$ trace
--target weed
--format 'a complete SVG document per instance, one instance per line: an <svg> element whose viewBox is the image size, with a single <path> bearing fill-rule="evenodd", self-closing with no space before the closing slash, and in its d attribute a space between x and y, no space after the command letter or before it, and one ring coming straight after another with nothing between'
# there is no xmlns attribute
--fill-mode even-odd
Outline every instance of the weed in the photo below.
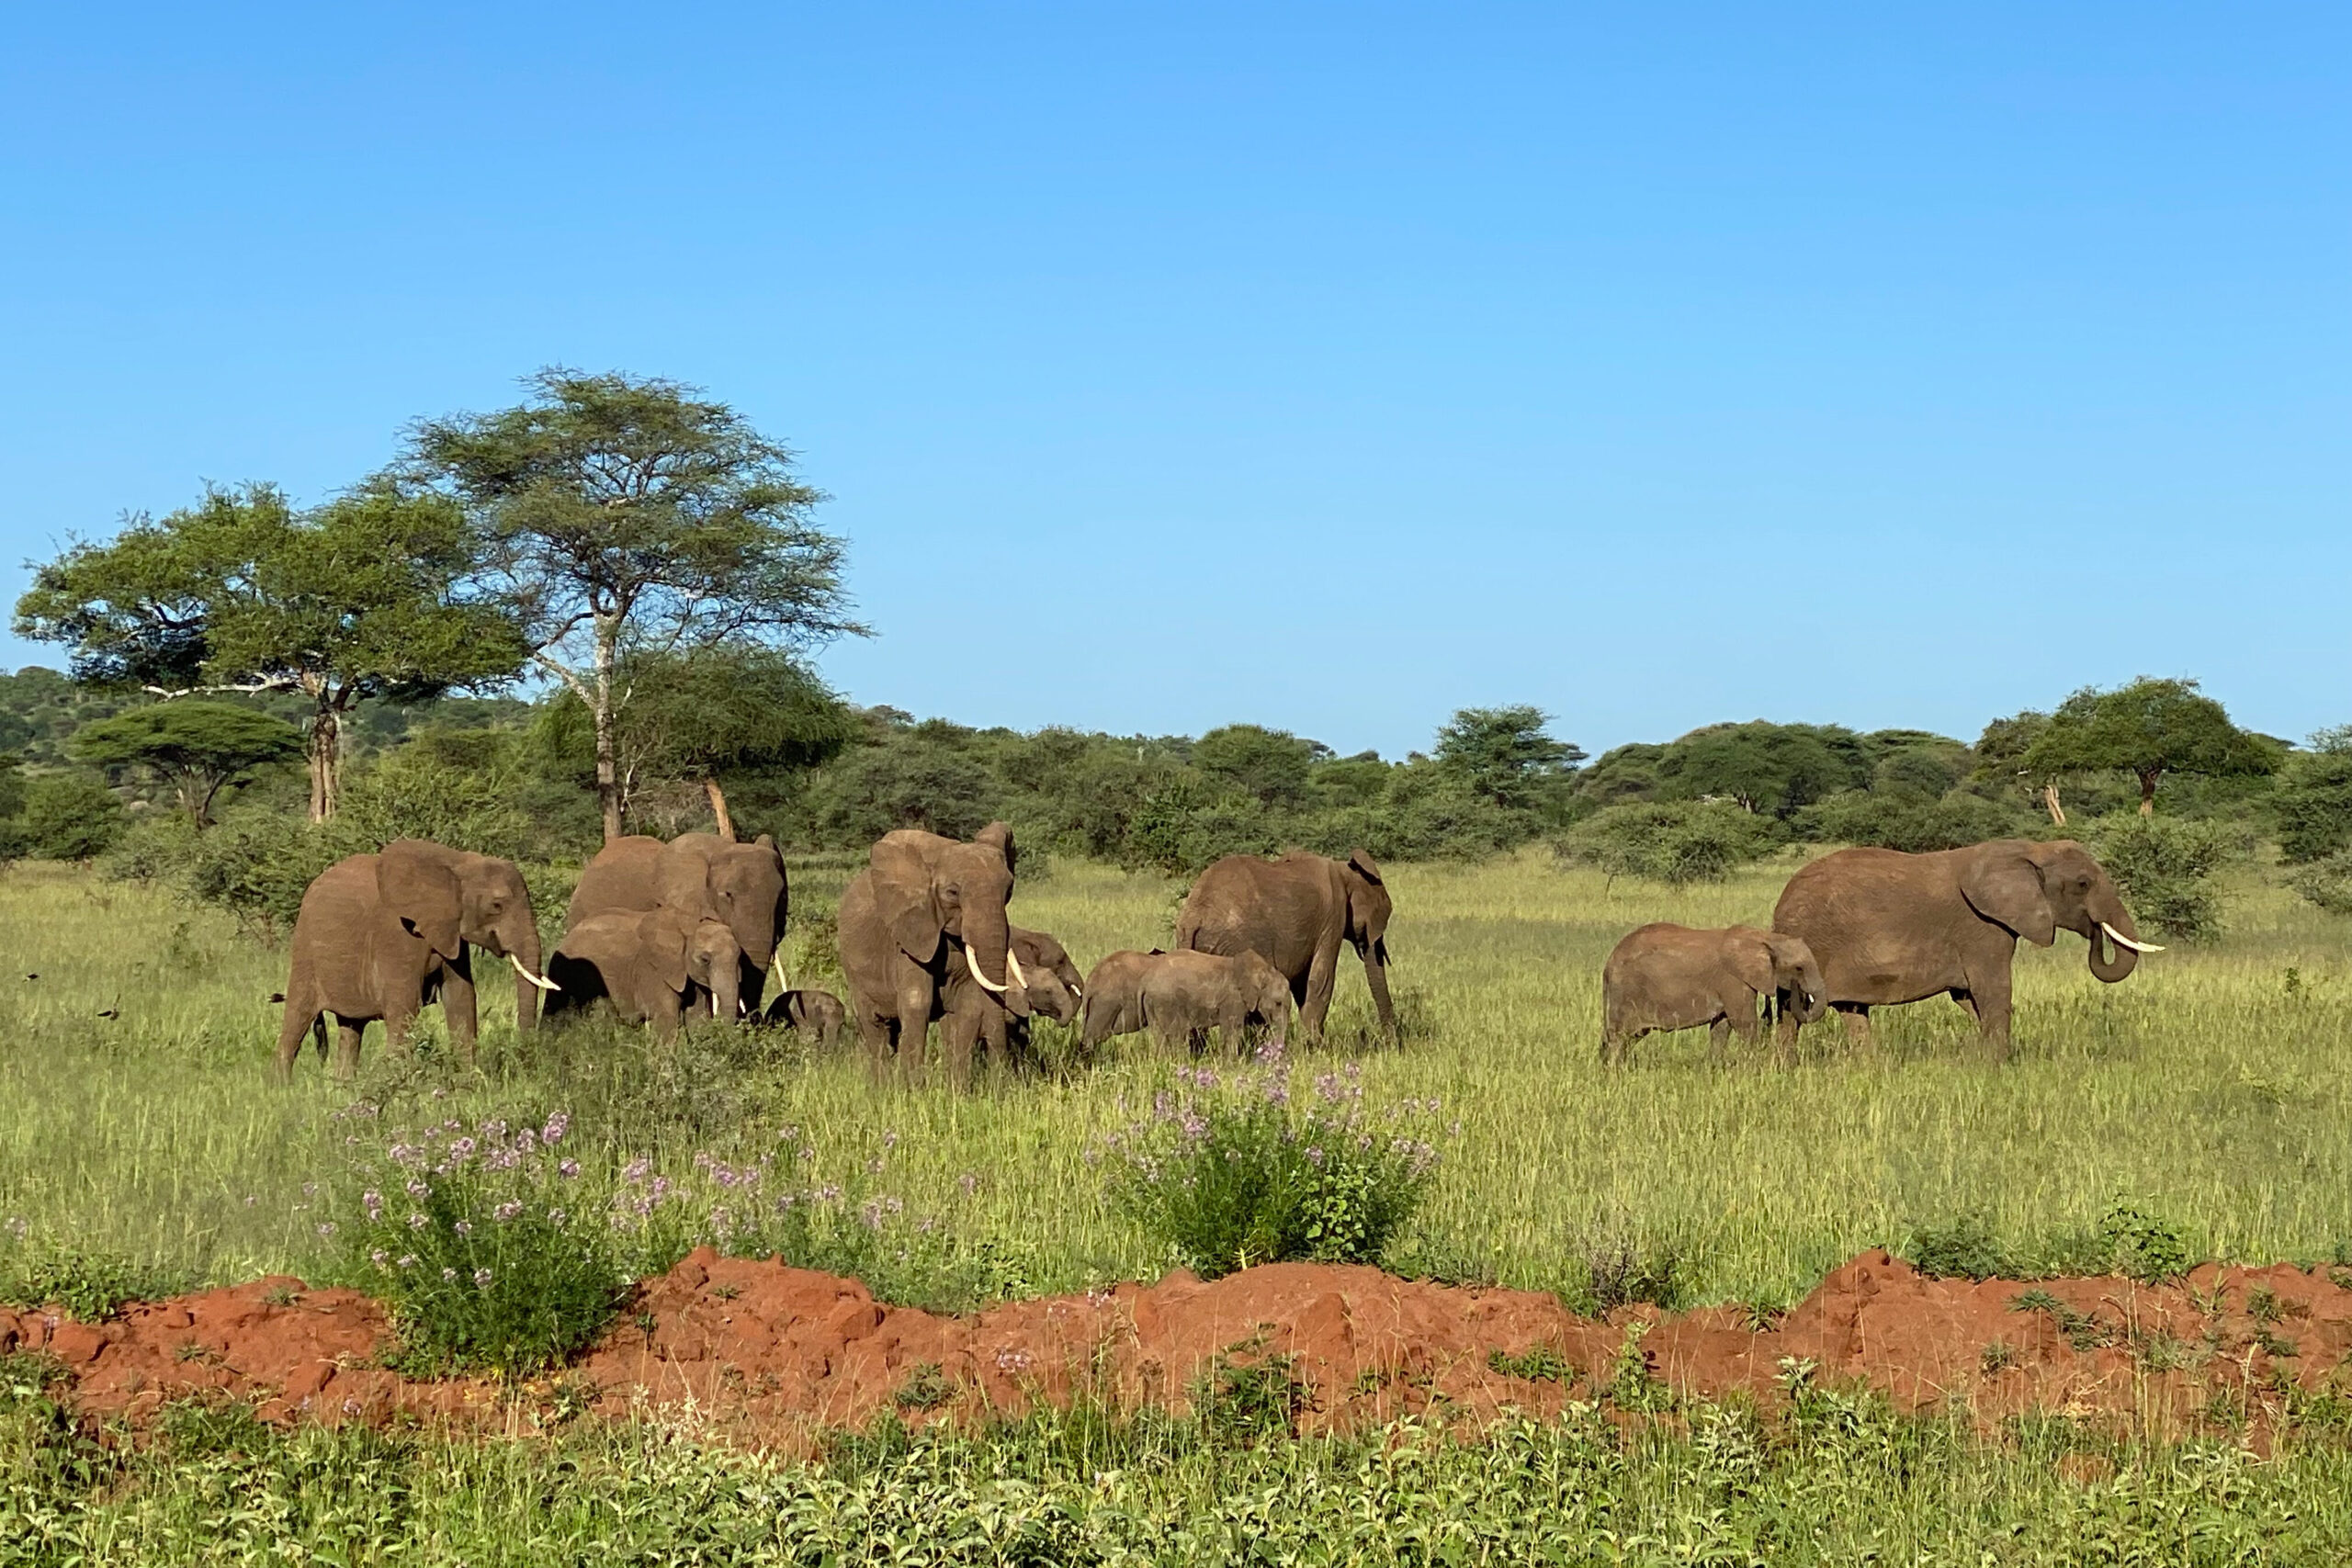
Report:
<svg viewBox="0 0 2352 1568"><path fill-rule="evenodd" d="M915 1367L893 1394L893 1404L899 1409L931 1410L945 1404L954 1399L957 1391L955 1382L945 1375L940 1363L925 1362Z"/></svg>
<svg viewBox="0 0 2352 1568"><path fill-rule="evenodd" d="M723 1302L731 1302L741 1295L741 1286L730 1282L724 1282L710 1286L708 1293L715 1299Z"/></svg>
<svg viewBox="0 0 2352 1568"><path fill-rule="evenodd" d="M1645 1304L1670 1311L1681 1305L1688 1295L1691 1270L1690 1254L1678 1240L1642 1235L1623 1215L1613 1215L1589 1228L1572 1250L1582 1262L1584 1278L1581 1292L1563 1292L1577 1309L1591 1316L1603 1316L1622 1306Z"/></svg>
<svg viewBox="0 0 2352 1568"><path fill-rule="evenodd" d="M2018 1357L2015 1349L2004 1341L1996 1339L1984 1344L1980 1352L1979 1367L1982 1373L1988 1377L1995 1376L2015 1365Z"/></svg>
<svg viewBox="0 0 2352 1568"><path fill-rule="evenodd" d="M1193 1411L1204 1435L1214 1440L1245 1447L1295 1433L1299 1417L1312 1408L1311 1391L1295 1375L1295 1357L1264 1350L1262 1337L1227 1347L1193 1382L1190 1392Z"/></svg>
<svg viewBox="0 0 2352 1568"><path fill-rule="evenodd" d="M220 1393L208 1393L167 1403L157 1409L154 1428L174 1455L183 1461L195 1461L230 1452L255 1456L267 1450L273 1437L249 1403Z"/></svg>
<svg viewBox="0 0 2352 1568"><path fill-rule="evenodd" d="M277 1285L265 1292L260 1298L263 1304L282 1308L296 1304L300 1299L300 1294L293 1286Z"/></svg>
<svg viewBox="0 0 2352 1568"><path fill-rule="evenodd" d="M56 1243L28 1235L0 1240L0 1304L27 1308L54 1306L77 1321L95 1322L112 1317L126 1303L170 1296L186 1282L177 1273L108 1252Z"/></svg>
<svg viewBox="0 0 2352 1568"><path fill-rule="evenodd" d="M65 1381L69 1374L63 1362L43 1350L0 1350L0 1394L17 1400L40 1397L49 1387Z"/></svg>
<svg viewBox="0 0 2352 1568"><path fill-rule="evenodd" d="M2120 1198L2111 1204L2100 1221L2099 1231L2116 1271L2143 1282L2154 1283L2177 1278L2186 1272L2192 1261L2189 1246L2177 1224L2151 1213L2135 1201Z"/></svg>
<svg viewBox="0 0 2352 1568"><path fill-rule="evenodd" d="M1648 1319L1635 1319L1626 1325L1623 1337L1612 1361L1604 1397L1621 1410L1654 1412L1670 1408L1674 1402L1672 1391L1657 1377L1651 1354L1643 1346L1642 1340L1654 1325Z"/></svg>
<svg viewBox="0 0 2352 1568"><path fill-rule="evenodd" d="M1900 1251L1919 1272L1932 1278L1962 1278L1978 1281L1996 1277L2014 1277L2018 1268L2014 1259L1994 1235L1988 1220L1982 1213L1965 1213L1941 1224L1917 1224Z"/></svg>
<svg viewBox="0 0 2352 1568"><path fill-rule="evenodd" d="M1488 1368L1498 1374L1526 1381L1572 1383L1581 1372L1552 1346L1537 1345L1516 1354L1508 1353L1498 1347L1490 1349L1487 1360Z"/></svg>
<svg viewBox="0 0 2352 1568"><path fill-rule="evenodd" d="M2021 1293L2010 1302L2010 1310L2017 1312L2043 1312L2052 1317L2063 1337L2077 1352L2086 1352L2112 1343L2112 1333L2094 1314L2081 1313L2068 1306L2046 1290L2038 1289Z"/></svg>
<svg viewBox="0 0 2352 1568"><path fill-rule="evenodd" d="M2273 1359L2288 1359L2300 1357L2300 1348L2297 1342L2279 1334L2267 1323L2257 1323L2250 1337L2249 1341Z"/></svg>

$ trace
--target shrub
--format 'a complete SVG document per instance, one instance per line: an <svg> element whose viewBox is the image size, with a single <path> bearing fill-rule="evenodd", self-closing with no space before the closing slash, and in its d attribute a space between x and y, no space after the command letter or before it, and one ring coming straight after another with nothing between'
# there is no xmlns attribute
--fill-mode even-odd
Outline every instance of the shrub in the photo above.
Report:
<svg viewBox="0 0 2352 1568"><path fill-rule="evenodd" d="M1964 791L1953 791L1937 798L1899 792L1850 791L1840 793L1798 813L1793 822L1800 835L1813 840L1921 852L1960 848L1995 839L2033 832L2033 820L2019 810Z"/></svg>
<svg viewBox="0 0 2352 1568"><path fill-rule="evenodd" d="M1963 1278L1978 1281L1998 1277L2017 1277L2020 1271L2017 1261L1994 1233L1984 1214L1971 1212L1946 1223L1917 1225L1900 1251L1919 1272L1932 1278Z"/></svg>
<svg viewBox="0 0 2352 1568"><path fill-rule="evenodd" d="M352 1275L388 1304L400 1339L400 1358L411 1370L481 1369L513 1377L556 1365L594 1339L618 1307L626 1280L604 1215L580 1213L579 1165L557 1153L570 1119L560 1111L538 1125L514 1129L494 1118L468 1132L454 1119L390 1144L380 1162L362 1170L366 1184L341 1231Z"/></svg>
<svg viewBox="0 0 2352 1568"><path fill-rule="evenodd" d="M1568 830L1554 846L1560 858L1600 869L1611 876L1626 875L1678 886L1723 879L1736 868L1760 858L1780 841L1781 832L1773 819L1723 802L1676 801L1631 803L1606 807Z"/></svg>
<svg viewBox="0 0 2352 1568"><path fill-rule="evenodd" d="M1212 1277L1254 1264L1289 1260L1374 1263L1426 1195L1439 1155L1426 1134L1440 1109L1439 1100L1408 1100L1375 1117L1366 1111L1357 1067L1320 1075L1308 1096L1294 1099L1287 1066L1277 1060L1224 1079L1212 1068L1180 1069L1178 1089L1159 1094L1151 1114L1106 1140L1112 1200L1203 1277Z"/></svg>
<svg viewBox="0 0 2352 1568"><path fill-rule="evenodd" d="M2352 748L2336 747L2290 758L2278 782L2270 802L2283 860L2289 864L2311 863L2352 849Z"/></svg>
<svg viewBox="0 0 2352 1568"><path fill-rule="evenodd" d="M2352 916L2352 851L2340 852L2295 868L2287 876L2288 885L2306 900L2328 913Z"/></svg>
<svg viewBox="0 0 2352 1568"><path fill-rule="evenodd" d="M60 861L86 860L104 853L122 832L124 812L120 800L96 777L85 773L50 773L28 781L21 818L26 853L35 858Z"/></svg>
<svg viewBox="0 0 2352 1568"><path fill-rule="evenodd" d="M1678 1239L1645 1234L1623 1213L1611 1213L1593 1223L1581 1235L1570 1237L1569 1250L1580 1266L1582 1278L1560 1292L1566 1303L1585 1315L1602 1317L1621 1306L1647 1303L1668 1311L1681 1305L1690 1285L1691 1260L1688 1248Z"/></svg>
<svg viewBox="0 0 2352 1568"><path fill-rule="evenodd" d="M0 1239L0 1304L24 1308L55 1306L74 1319L91 1323L112 1316L125 1303L169 1296L187 1283L175 1273L125 1258L28 1235L19 1220Z"/></svg>
<svg viewBox="0 0 2352 1568"><path fill-rule="evenodd" d="M2213 878L2223 866L2245 857L2250 849L2243 830L2218 821L2120 814L2093 822L2086 834L2100 862L2120 889L2140 924L2162 935L2190 942L2216 940L2222 928L2222 898Z"/></svg>

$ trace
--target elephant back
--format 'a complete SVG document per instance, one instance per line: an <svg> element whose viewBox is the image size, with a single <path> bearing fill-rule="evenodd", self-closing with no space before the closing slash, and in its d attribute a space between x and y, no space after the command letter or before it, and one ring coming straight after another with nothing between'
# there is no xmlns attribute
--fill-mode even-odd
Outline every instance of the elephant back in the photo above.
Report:
<svg viewBox="0 0 2352 1568"><path fill-rule="evenodd" d="M662 847L661 840L634 834L611 840L586 863L567 911L566 931L575 930L585 920L612 912L642 912L654 908L659 901L655 871Z"/></svg>

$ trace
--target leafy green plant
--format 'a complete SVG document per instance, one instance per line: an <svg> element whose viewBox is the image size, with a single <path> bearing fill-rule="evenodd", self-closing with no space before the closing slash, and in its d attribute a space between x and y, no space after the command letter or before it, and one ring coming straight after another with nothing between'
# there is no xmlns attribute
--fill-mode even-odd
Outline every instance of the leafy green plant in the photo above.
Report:
<svg viewBox="0 0 2352 1568"><path fill-rule="evenodd" d="M1736 869L1759 858L1781 842L1781 833L1773 818L1724 802L1688 800L1630 803L1605 807L1569 829L1555 844L1555 853L1564 861L1590 866L1612 876L1628 876L1676 886L1720 881Z"/></svg>
<svg viewBox="0 0 2352 1568"><path fill-rule="evenodd" d="M1374 1263L1424 1198L1440 1156L1431 1139L1441 1103L1435 1099L1394 1104L1376 1116L1367 1111L1356 1066L1318 1076L1307 1095L1294 1096L1288 1066L1277 1059L1226 1078L1211 1068L1179 1069L1179 1089L1159 1094L1150 1115L1106 1139L1112 1199L1204 1278L1261 1263L1293 1259Z"/></svg>
<svg viewBox="0 0 2352 1568"><path fill-rule="evenodd" d="M2010 1310L2022 1313L2041 1312L2048 1314L2072 1348L2078 1351L2087 1351L2113 1343L2112 1332L2094 1314L2075 1311L2047 1290L2035 1290L2021 1293L2010 1302Z"/></svg>
<svg viewBox="0 0 2352 1568"><path fill-rule="evenodd" d="M2217 939L2222 929L2222 896L2214 879L2220 871L2247 856L2251 846L2243 828L2217 820L2123 814L2104 818L2092 824L2085 834L2142 925L2166 938L2201 943Z"/></svg>
<svg viewBox="0 0 2352 1568"><path fill-rule="evenodd" d="M2352 851L2337 851L2290 870L2285 879L2289 886L2308 902L2325 912L2336 915L2352 915Z"/></svg>
<svg viewBox="0 0 2352 1568"><path fill-rule="evenodd" d="M1266 1351L1259 1340L1227 1348L1193 1380L1190 1392L1194 1416L1204 1432L1220 1440L1243 1447L1295 1433L1299 1417L1313 1407L1311 1391L1295 1374L1295 1358L1284 1353Z"/></svg>
<svg viewBox="0 0 2352 1568"><path fill-rule="evenodd" d="M54 1306L73 1319L91 1323L112 1317L127 1302L164 1298L186 1287L187 1280L175 1272L98 1249L83 1247L27 1233L0 1239L0 1304L27 1308Z"/></svg>
<svg viewBox="0 0 2352 1568"><path fill-rule="evenodd" d="M1620 1307L1643 1303L1671 1311L1681 1305L1689 1294L1692 1259L1687 1246L1673 1236L1650 1234L1624 1215L1613 1214L1601 1218L1571 1241L1569 1250L1581 1266L1581 1284L1561 1292L1568 1304L1588 1316L1604 1316Z"/></svg>
<svg viewBox="0 0 2352 1568"><path fill-rule="evenodd" d="M954 1382L946 1376L939 1362L924 1362L913 1369L893 1394L893 1404L900 1409L931 1410L949 1403L955 1397L956 1391Z"/></svg>
<svg viewBox="0 0 2352 1568"><path fill-rule="evenodd" d="M469 1368L517 1376L558 1364L597 1337L622 1303L624 1276L610 1227L604 1215L579 1213L578 1164L559 1153L570 1119L560 1111L538 1125L513 1126L499 1118L469 1129L456 1118L391 1143L341 1229L349 1273L387 1303L400 1337L399 1360L415 1370Z"/></svg>
<svg viewBox="0 0 2352 1568"><path fill-rule="evenodd" d="M2017 1262L1995 1235L1986 1217L1982 1213L1968 1213L1939 1224L1932 1223L1915 1226L1901 1253L1921 1273L1932 1278L1963 1278L1978 1281L1996 1277L2016 1277Z"/></svg>
<svg viewBox="0 0 2352 1568"><path fill-rule="evenodd" d="M2178 1224L2147 1211L2135 1201L2119 1198L2102 1216L2098 1229L2113 1268L2119 1272L2149 1284L2175 1279L2184 1274L2194 1260L2188 1242Z"/></svg>
<svg viewBox="0 0 2352 1568"><path fill-rule="evenodd" d="M1570 1362L1553 1346L1540 1344L1514 1355L1498 1347L1490 1349L1487 1358L1487 1367L1498 1374L1527 1381L1571 1383L1579 1374L1579 1370Z"/></svg>

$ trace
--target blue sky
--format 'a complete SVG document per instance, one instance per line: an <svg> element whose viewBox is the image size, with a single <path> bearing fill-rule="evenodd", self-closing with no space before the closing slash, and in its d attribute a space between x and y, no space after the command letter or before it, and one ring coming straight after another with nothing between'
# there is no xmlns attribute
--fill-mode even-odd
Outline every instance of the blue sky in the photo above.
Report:
<svg viewBox="0 0 2352 1568"><path fill-rule="evenodd" d="M824 669L854 697L977 722L1186 732L1244 717L1396 755L1464 704L1537 701L1588 748L1753 716L1974 731L1987 717L2142 672L2199 675L2243 721L2289 737L2351 718L2352 13L2336 6L17 6L0 23L0 556L13 599L22 560L225 480L270 479L315 500L385 461L407 419L513 401L516 378L548 362L666 375L705 386L797 447L853 550L851 587L879 637L829 651ZM0 660L62 662L60 651L8 644Z"/></svg>

